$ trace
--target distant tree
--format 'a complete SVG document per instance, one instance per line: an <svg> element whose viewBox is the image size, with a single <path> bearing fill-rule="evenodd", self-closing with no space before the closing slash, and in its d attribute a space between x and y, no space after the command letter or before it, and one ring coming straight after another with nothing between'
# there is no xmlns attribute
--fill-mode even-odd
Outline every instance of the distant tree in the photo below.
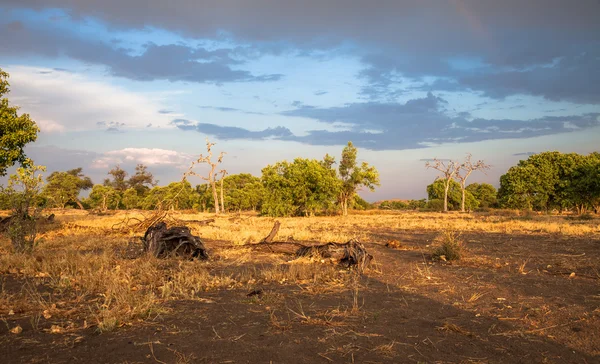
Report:
<svg viewBox="0 0 600 364"><path fill-rule="evenodd" d="M194 191L191 185L187 180L182 180L184 181L170 183L166 188L166 193L164 199L169 202L170 207L175 210L184 209L192 209L194 202Z"/></svg>
<svg viewBox="0 0 600 364"><path fill-rule="evenodd" d="M460 167L460 163L455 161L447 160L440 160L435 158L431 161L426 161L426 168L432 168L437 170L442 173L442 178L440 179L443 183L444 188L443 205L443 211L446 212L448 211L448 192L452 181L459 171ZM436 180L439 178L438 176Z"/></svg>
<svg viewBox="0 0 600 364"><path fill-rule="evenodd" d="M480 208L488 208L497 206L497 192L494 186L490 184L484 183L473 183L466 186L466 191L471 193L478 202Z"/></svg>
<svg viewBox="0 0 600 364"><path fill-rule="evenodd" d="M24 149L25 145L36 140L39 129L34 121L30 119L29 114L18 114L18 107L9 105L9 100L5 97L10 91L8 80L9 74L0 69L0 176L6 176L6 169L18 162L23 168L31 165L31 161L25 156Z"/></svg>
<svg viewBox="0 0 600 364"><path fill-rule="evenodd" d="M220 210L219 203L219 199L217 191L216 182L216 173L215 173L217 165L221 165L225 152L221 152L216 162L212 161L213 152L212 151L212 147L216 144L209 142L208 137L206 140L207 155L200 154L199 158L191 165L186 175L192 175L197 176L207 181L210 185L212 189L213 198L214 202L215 213L219 214ZM196 164L201 164L205 163L209 165L210 169L206 176L196 173L193 169Z"/></svg>
<svg viewBox="0 0 600 364"><path fill-rule="evenodd" d="M261 206L265 191L261 182L260 178L253 176L250 174L236 174L227 176L223 181L225 186L225 200L230 211L257 210Z"/></svg>
<svg viewBox="0 0 600 364"><path fill-rule="evenodd" d="M459 170L456 174L456 177L460 183L461 187L462 196L461 201L461 211L465 213L466 182L468 178L472 173L474 171L484 171L492 167L484 163L482 159L475 162L471 160L472 156L469 152L466 157L464 162L460 165Z"/></svg>
<svg viewBox="0 0 600 364"><path fill-rule="evenodd" d="M517 166L513 166L500 179L500 188L498 192L498 198L502 206L512 208L542 210L558 209L562 210L576 207L580 197L573 188L577 181L575 175L578 168L585 163L586 157L575 153L564 154L555 151L541 153L530 156L527 160L520 161Z"/></svg>
<svg viewBox="0 0 600 364"><path fill-rule="evenodd" d="M128 188L127 175L129 174L118 165L114 166L108 173L112 178L106 178L103 185L112 187L118 192L123 192Z"/></svg>
<svg viewBox="0 0 600 364"><path fill-rule="evenodd" d="M284 161L263 168L261 179L266 192L261 210L263 214L271 216L308 216L317 212L331 209L340 193L340 181L335 174L335 170L326 167L322 161L297 158L292 163Z"/></svg>
<svg viewBox="0 0 600 364"><path fill-rule="evenodd" d="M595 213L600 213L600 153L595 152L586 157L572 173L571 184L567 187L577 210L580 214L585 212L587 208L593 209Z"/></svg>
<svg viewBox="0 0 600 364"><path fill-rule="evenodd" d="M137 192L138 196L145 196L149 192L151 188L157 185L157 182L154 178L153 174L148 171L147 167L143 164L137 164L135 169L135 173L128 179L126 184L129 188L133 188Z"/></svg>
<svg viewBox="0 0 600 364"><path fill-rule="evenodd" d="M94 185L90 194L88 200L89 205L93 208L98 208L102 211L105 211L110 208L117 209L120 199L116 190L112 186L100 185Z"/></svg>
<svg viewBox="0 0 600 364"><path fill-rule="evenodd" d="M197 185L195 188L195 192L197 208L202 210L204 212L208 211L214 208L214 200L211 189L210 184L206 183L206 184Z"/></svg>
<svg viewBox="0 0 600 364"><path fill-rule="evenodd" d="M82 173L82 168L76 168L65 172L52 172L46 179L47 183L42 194L54 207L65 208L68 203L76 204L80 209L84 208L79 198L80 191L89 189L93 187L93 181Z"/></svg>
<svg viewBox="0 0 600 364"><path fill-rule="evenodd" d="M141 202L141 208L148 210L162 209L165 207L164 204L168 191L166 187L156 186L148 192Z"/></svg>
<svg viewBox="0 0 600 364"><path fill-rule="evenodd" d="M126 209L135 209L139 207L140 207L140 197L137 192L135 188L128 188L128 189L124 191L121 202L122 202L123 207Z"/></svg>
<svg viewBox="0 0 600 364"><path fill-rule="evenodd" d="M446 190L445 180L439 179L427 186L427 196L429 201L438 200L442 202L441 207L442 212L444 208L444 195L447 199L445 207L449 210L459 210L461 205L462 193L459 183L454 180L450 180L448 190ZM476 207L475 199L469 191L465 191L466 207L472 209ZM436 203L436 208L432 208L430 203L428 207L431 209L437 209L437 202Z"/></svg>
<svg viewBox="0 0 600 364"><path fill-rule="evenodd" d="M380 185L378 172L373 166L369 166L365 161L360 165L357 164L357 148L353 146L352 142L348 142L347 146L342 150L342 158L339 166L339 170L341 181L340 197L339 197L342 213L345 217L348 213L348 203L353 200L357 190L361 187L366 187L373 192L375 187ZM324 163L328 164L333 161L328 154L325 158Z"/></svg>

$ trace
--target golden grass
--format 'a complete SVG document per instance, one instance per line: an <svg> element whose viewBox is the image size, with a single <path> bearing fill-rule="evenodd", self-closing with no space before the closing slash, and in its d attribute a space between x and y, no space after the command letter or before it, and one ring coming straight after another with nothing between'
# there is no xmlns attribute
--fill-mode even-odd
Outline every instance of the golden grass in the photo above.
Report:
<svg viewBox="0 0 600 364"><path fill-rule="evenodd" d="M137 232L112 228L127 218L144 218L148 213L122 211L100 216L77 210L56 212L58 224L42 228L39 238L39 245L32 255L13 253L9 241L4 237L0 238L0 274L10 274L28 283L18 292L0 289L0 316L5 317L11 311L29 315L34 330L45 316L83 319L83 325L95 325L99 331L110 331L138 320L150 319L165 312L165 301L183 299L202 299L205 292L217 289L250 288L262 283L295 284L312 295L333 290L349 290L352 294L352 309L359 311L361 303L361 294L357 278L345 273L325 260L299 259L288 263L285 256L254 252L242 245L258 242L270 231L275 219L242 214L237 216L183 213L172 214L179 220L199 220L215 218L215 222L209 226L189 225L193 233L209 241L218 241L219 248L207 263L174 259L161 260L146 256L129 260L123 253ZM518 216L507 216L425 213L369 213L340 217L282 218L277 241L344 242L354 237L364 242L386 243L381 233L460 231L535 234L555 234L563 236L580 236L600 233L600 227L594 220L576 221L557 216L532 216L522 219ZM436 284L436 279L428 262L414 265L413 279L423 284ZM285 327L273 313L274 326ZM526 275L526 260L518 271ZM475 302L480 297L475 294L466 301Z"/></svg>

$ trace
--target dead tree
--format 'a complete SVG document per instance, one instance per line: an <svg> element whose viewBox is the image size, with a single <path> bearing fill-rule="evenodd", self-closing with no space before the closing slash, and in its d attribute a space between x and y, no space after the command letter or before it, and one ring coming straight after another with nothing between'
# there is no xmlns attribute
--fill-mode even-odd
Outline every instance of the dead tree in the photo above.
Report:
<svg viewBox="0 0 600 364"><path fill-rule="evenodd" d="M220 213L219 199L217 191L216 182L216 174L215 172L217 165L221 164L225 152L221 152L218 157L217 162L212 162L212 155L213 157L212 147L216 144L209 142L208 137L206 140L207 151L207 155L200 154L199 158L193 162L188 170L184 176L184 178L189 175L193 175L199 177L204 180L208 181L211 187L215 206L215 213L218 214ZM195 172L193 169L196 164L200 164L203 163L209 164L210 168L208 175L206 177Z"/></svg>
<svg viewBox="0 0 600 364"><path fill-rule="evenodd" d="M204 260L208 259L208 254L202 242L199 237L192 235L188 227L184 226L180 226L168 228L165 222L160 222L149 227L146 232L142 240L144 251L148 252L158 258L162 258L175 255L180 256Z"/></svg>
<svg viewBox="0 0 600 364"><path fill-rule="evenodd" d="M221 210L224 214L225 210L224 203L224 179L227 173L228 172L224 169L222 170L220 170L219 173L221 174L220 185L220 192L221 206Z"/></svg>
<svg viewBox="0 0 600 364"><path fill-rule="evenodd" d="M459 172L460 166L459 162L450 160L442 160L435 158L431 161L426 161L426 168L432 168L437 170L441 172L443 176L444 188L444 207L443 211L446 212L448 211L448 193L451 181L457 174ZM437 176L436 180L441 177Z"/></svg>
<svg viewBox="0 0 600 364"><path fill-rule="evenodd" d="M480 170L485 174L485 170L489 169L492 167L484 163L482 159L474 163L471 160L472 155L468 152L464 162L460 165L458 173L456 174L456 178L460 181L462 195L461 200L461 211L465 213L465 200L466 182L468 178L473 171Z"/></svg>

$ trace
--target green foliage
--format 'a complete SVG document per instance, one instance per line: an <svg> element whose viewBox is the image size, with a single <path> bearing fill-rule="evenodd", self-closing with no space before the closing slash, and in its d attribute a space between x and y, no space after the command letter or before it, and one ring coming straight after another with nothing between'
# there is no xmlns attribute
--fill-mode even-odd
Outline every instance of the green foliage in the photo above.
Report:
<svg viewBox="0 0 600 364"><path fill-rule="evenodd" d="M224 181L225 199L227 209L231 211L236 211L255 210L260 209L264 197L265 191L260 178L253 176L250 174L236 174L225 177Z"/></svg>
<svg viewBox="0 0 600 364"><path fill-rule="evenodd" d="M335 174L335 170L329 168L321 161L298 158L292 163L285 161L265 167L262 171L262 183L267 192L261 207L262 214L270 216L291 216L312 215L320 211L332 209L340 191L340 182Z"/></svg>
<svg viewBox="0 0 600 364"><path fill-rule="evenodd" d="M465 188L478 202L478 208L494 208L498 206L497 199L497 192L494 186L490 184L486 183L472 183Z"/></svg>
<svg viewBox="0 0 600 364"><path fill-rule="evenodd" d="M29 252L34 249L37 232L37 219L41 215L42 207L41 191L43 184L43 178L40 173L47 169L43 166L35 166L30 160L27 164L30 168L18 168L16 174L10 175L7 189L2 187L2 196L11 210L11 219L7 229L8 235L16 252Z"/></svg>
<svg viewBox="0 0 600 364"><path fill-rule="evenodd" d="M4 96L9 93L8 74L0 69L0 168L0 176L5 176L7 168L17 163L24 167L28 166L29 161L24 153L23 149L26 144L36 140L39 129L34 121L30 119L29 114L24 114L18 115L18 107L9 105L8 99Z"/></svg>
<svg viewBox="0 0 600 364"><path fill-rule="evenodd" d="M42 194L44 198L48 201L48 205L53 207L64 208L67 204L72 203L77 204L81 207L78 197L81 191L82 190L91 188L93 184L90 178L82 174L82 167L64 172L54 172L46 178L47 183Z"/></svg>
<svg viewBox="0 0 600 364"><path fill-rule="evenodd" d="M448 192L448 206L449 210L460 210L461 206L462 192L460 184L454 180L450 180L450 184ZM439 211L443 211L444 188L444 180L439 179L427 186L428 197L429 201L436 200L442 200L442 206ZM470 191L466 190L465 193L465 208L471 210L477 208L479 203ZM437 202L432 203L428 203L427 208L437 211Z"/></svg>
<svg viewBox="0 0 600 364"><path fill-rule="evenodd" d="M498 197L501 207L536 210L545 210L556 209L560 210L576 208L582 213L586 208L594 207L594 196L598 194L594 177L594 169L598 162L598 153L593 153L588 156L571 153L565 154L555 151L541 153L530 156L527 160L521 161L500 178L500 188L498 192Z"/></svg>
<svg viewBox="0 0 600 364"><path fill-rule="evenodd" d="M357 194L355 194L351 203L351 207L357 210L365 210L372 209L373 205L365 200Z"/></svg>
<svg viewBox="0 0 600 364"><path fill-rule="evenodd" d="M425 207L427 210L436 211L443 211L444 207L444 201L441 199L436 199L431 199L428 201L427 202Z"/></svg>
<svg viewBox="0 0 600 364"><path fill-rule="evenodd" d="M379 205L379 209L390 210L407 210L409 209L409 205L407 202L401 201L382 201Z"/></svg>
<svg viewBox="0 0 600 364"><path fill-rule="evenodd" d="M119 205L120 197L118 193L114 188L110 186L100 185L94 185L90 194L86 202L93 208L101 209L99 210L104 211L108 209L118 209Z"/></svg>
<svg viewBox="0 0 600 364"><path fill-rule="evenodd" d="M150 188L156 186L158 182L154 178L152 173L147 170L147 166L142 164L138 164L135 169L135 174L130 177L126 184L129 188L133 188L137 192L138 196L145 196L150 190Z"/></svg>
<svg viewBox="0 0 600 364"><path fill-rule="evenodd" d="M136 209L140 207L141 201L140 196L139 198L138 193L135 188L128 188L123 194L121 201L121 202L125 209Z"/></svg>
<svg viewBox="0 0 600 364"><path fill-rule="evenodd" d="M196 198L194 208L206 212L214 209L214 200L210 184L206 183L206 184L197 185L195 189L196 195L195 193Z"/></svg>
<svg viewBox="0 0 600 364"><path fill-rule="evenodd" d="M347 215L348 209L348 204L352 199L356 193L357 189L361 187L366 187L373 192L375 187L380 185L379 174L375 167L371 166L367 162L363 162L359 166L356 161L357 155L357 148L353 146L352 142L348 142L347 146L342 150L342 158L339 167L339 172L341 181L340 198L339 197L343 215ZM324 166L332 166L333 160L328 154L323 162Z"/></svg>

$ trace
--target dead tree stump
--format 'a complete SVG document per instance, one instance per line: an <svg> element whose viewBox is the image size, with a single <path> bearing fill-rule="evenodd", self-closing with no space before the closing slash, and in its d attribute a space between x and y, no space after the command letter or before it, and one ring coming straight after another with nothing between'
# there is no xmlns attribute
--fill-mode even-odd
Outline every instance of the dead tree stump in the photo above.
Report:
<svg viewBox="0 0 600 364"><path fill-rule="evenodd" d="M158 258L162 258L174 255L179 256L204 260L208 259L208 254L202 242L199 237L192 235L188 227L183 226L167 228L167 225L163 222L159 222L149 227L142 239L144 250Z"/></svg>

